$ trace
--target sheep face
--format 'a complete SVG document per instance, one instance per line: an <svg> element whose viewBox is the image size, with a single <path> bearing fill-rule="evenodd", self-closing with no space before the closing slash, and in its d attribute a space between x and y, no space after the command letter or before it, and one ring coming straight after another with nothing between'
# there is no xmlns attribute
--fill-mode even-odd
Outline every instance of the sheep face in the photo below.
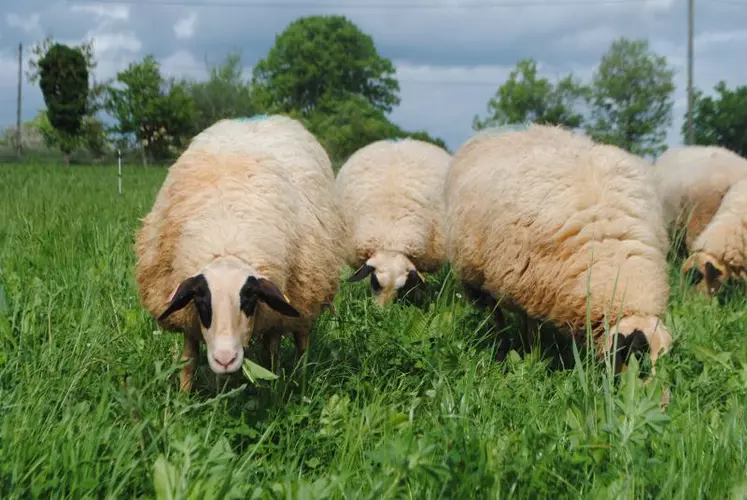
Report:
<svg viewBox="0 0 747 500"><path fill-rule="evenodd" d="M254 276L247 267L233 262L220 261L211 264L202 269L200 273L186 279L180 283L170 297L168 306L158 320L163 320L174 312L194 303L200 325L201 334L206 344L208 361L212 371L219 374L236 372L242 365L244 353L243 349L251 340L258 303L262 302L274 310L286 316L299 317L299 312L289 304L287 299L275 284L266 278Z"/></svg>
<svg viewBox="0 0 747 500"><path fill-rule="evenodd" d="M372 290L377 304L381 306L391 302L399 292L406 292L423 282L423 278L409 259L399 252L387 251L378 251L347 280L351 282L359 281L370 276Z"/></svg>
<svg viewBox="0 0 747 500"><path fill-rule="evenodd" d="M684 287L686 283L695 288L698 292L709 296L713 296L718 293L724 283L730 276L729 269L720 260L705 252L700 251L692 254L685 262L682 267L681 287Z"/></svg>
<svg viewBox="0 0 747 500"><path fill-rule="evenodd" d="M630 356L642 354L648 351L650 356L652 373L655 373L655 364L658 357L667 352L671 345L672 339L671 334L660 318L653 316L629 316L622 319L607 340L606 350L611 351L615 346L613 342L617 342L614 360L615 372L622 372Z"/></svg>

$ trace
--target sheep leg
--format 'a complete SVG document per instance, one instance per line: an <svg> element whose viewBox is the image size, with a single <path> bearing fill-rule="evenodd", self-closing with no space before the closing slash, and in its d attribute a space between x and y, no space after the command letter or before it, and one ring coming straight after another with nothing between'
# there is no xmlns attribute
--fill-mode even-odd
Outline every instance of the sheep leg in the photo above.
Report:
<svg viewBox="0 0 747 500"><path fill-rule="evenodd" d="M196 336L190 333L185 333L183 347L181 357L181 361L187 361L187 363L182 369L180 373L180 388L185 392L189 393L192 387L193 379L197 364L197 359L199 355L199 337Z"/></svg>
<svg viewBox="0 0 747 500"><path fill-rule="evenodd" d="M294 340L296 348L296 352L297 362L307 350L309 345L309 331L308 327L302 327L297 329L293 332L294 336Z"/></svg>
<svg viewBox="0 0 747 500"><path fill-rule="evenodd" d="M538 323L536 319L529 316L525 311L522 316L524 316L523 335L522 341L524 344L526 351L529 352L534 346L539 334L538 329Z"/></svg>
<svg viewBox="0 0 747 500"><path fill-rule="evenodd" d="M262 364L266 368L273 370L275 361L277 358L279 345L281 338L281 334L274 330L266 332L263 336L262 341L263 346L262 359Z"/></svg>

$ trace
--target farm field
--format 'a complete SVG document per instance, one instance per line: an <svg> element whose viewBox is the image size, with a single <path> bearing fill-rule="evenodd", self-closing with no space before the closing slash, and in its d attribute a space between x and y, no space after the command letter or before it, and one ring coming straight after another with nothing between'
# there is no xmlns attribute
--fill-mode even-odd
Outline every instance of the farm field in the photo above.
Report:
<svg viewBox="0 0 747 500"><path fill-rule="evenodd" d="M336 300L337 318L325 312L316 326L306 360L292 371L293 342L283 339L282 353L287 369L278 379L255 387L239 373L226 381L212 375L203 354L193 394L178 393L180 336L159 330L139 304L134 281L133 233L150 207L167 169L125 166L122 196L117 195L116 168L39 166L0 166L0 498L251 498L255 499L522 498L626 498L747 499L747 306L744 295L733 296L724 304L693 296L685 297L677 290L679 263L672 263L672 293L667 321L675 337L672 352L657 363L657 380L644 386L637 378L634 365L614 387L607 370L582 349L575 366L562 369L535 350L523 357L512 351L497 363L489 316L472 308L461 296L448 270L430 278L425 304L397 304L378 311L370 302L367 284L343 284ZM671 389L671 402L664 415L658 410L662 383ZM564 350L564 361L572 361L573 351Z"/></svg>

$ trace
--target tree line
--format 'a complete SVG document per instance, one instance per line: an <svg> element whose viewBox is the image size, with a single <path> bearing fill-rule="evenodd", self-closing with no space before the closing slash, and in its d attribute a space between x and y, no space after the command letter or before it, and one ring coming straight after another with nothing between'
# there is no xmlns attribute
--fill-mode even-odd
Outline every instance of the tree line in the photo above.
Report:
<svg viewBox="0 0 747 500"><path fill-rule="evenodd" d="M253 67L251 75L244 75L240 51L231 51L222 63L210 66L207 79L166 78L152 54L132 63L107 82L90 82L96 63L90 40L72 48L48 38L35 46L27 77L40 85L46 107L31 123L39 130L47 146L61 150L67 164L70 153L83 148L95 156L103 156L113 147L138 154L144 164L174 159L186 146L192 136L222 118L281 113L300 119L321 141L334 161L339 162L364 145L382 138L415 137L446 147L443 140L430 136L426 130L408 131L389 120L388 115L401 101L393 63L378 53L373 39L343 15L300 17L277 36L267 55ZM584 131L598 141L613 144L637 154L655 156L665 150L664 140L672 122L674 71L665 57L654 53L646 40L631 40L621 37L611 44L588 83L570 74L554 81L539 76L535 59L522 59L487 104L487 116L473 118L473 130L527 121L560 125ZM730 90L720 81L714 97L707 97L699 90L695 92L694 125L696 144L718 144L747 156L747 85ZM98 117L102 110L114 119L114 124L106 127Z"/></svg>

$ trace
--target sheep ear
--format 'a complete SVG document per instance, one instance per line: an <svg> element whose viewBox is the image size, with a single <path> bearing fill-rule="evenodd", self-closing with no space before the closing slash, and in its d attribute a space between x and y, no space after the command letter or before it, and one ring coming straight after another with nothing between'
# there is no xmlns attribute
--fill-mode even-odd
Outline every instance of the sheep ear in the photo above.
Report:
<svg viewBox="0 0 747 500"><path fill-rule="evenodd" d="M707 281L710 282L715 280L719 278L723 274L721 270L717 269L710 261L705 263L705 276Z"/></svg>
<svg viewBox="0 0 747 500"><path fill-rule="evenodd" d="M209 327L212 314L210 300L210 293L207 281L203 274L200 274L195 276L188 278L181 282L171 296L167 308L159 317L159 321L165 320L172 314L182 309L188 305L190 301L195 300L200 320L205 327Z"/></svg>
<svg viewBox="0 0 747 500"><path fill-rule="evenodd" d="M351 276L346 280L349 282L356 282L361 280L365 278L375 271L374 267L367 264L364 264Z"/></svg>
<svg viewBox="0 0 747 500"><path fill-rule="evenodd" d="M424 282L423 278L417 270L413 269L408 272L407 278L403 288L411 288Z"/></svg>
<svg viewBox="0 0 747 500"><path fill-rule="evenodd" d="M264 278L257 278L254 276L249 276L242 288L240 294L240 309L248 316L252 316L256 309L257 302L261 300L274 310L284 315L294 317L299 317L300 313L291 305L288 300L275 284Z"/></svg>

